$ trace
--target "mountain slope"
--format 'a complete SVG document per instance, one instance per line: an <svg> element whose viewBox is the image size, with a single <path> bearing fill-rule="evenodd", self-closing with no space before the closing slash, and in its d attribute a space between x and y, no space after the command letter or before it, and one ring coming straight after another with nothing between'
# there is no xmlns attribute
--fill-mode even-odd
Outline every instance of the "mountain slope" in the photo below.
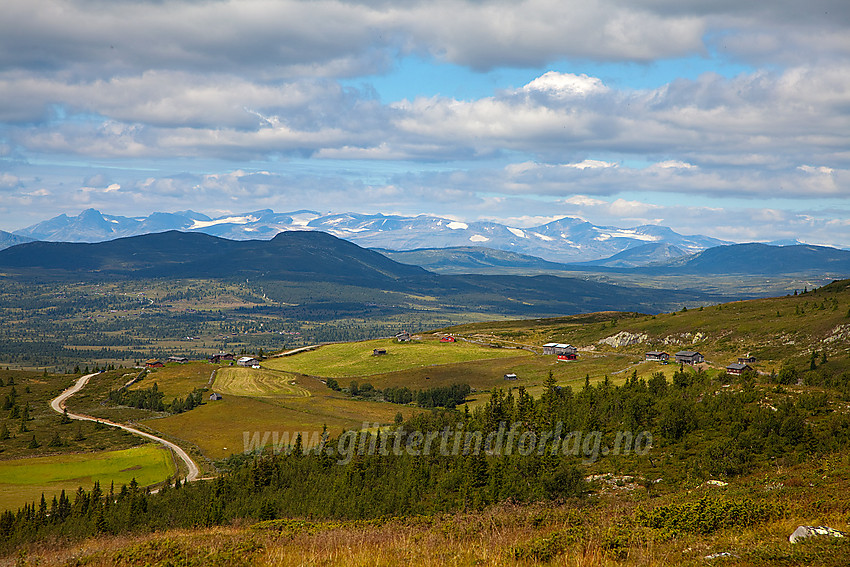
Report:
<svg viewBox="0 0 850 567"><path fill-rule="evenodd" d="M0 267L27 271L38 270L107 276L154 277L285 277L301 279L311 277L329 281L355 280L359 281L388 280L427 275L422 268L397 263L379 254L324 233L316 232L293 232L281 233L270 241L233 241L204 234L169 231L96 243L33 242L0 251Z"/></svg>
<svg viewBox="0 0 850 567"><path fill-rule="evenodd" d="M31 238L14 234L4 231L0 231L0 250L1 250L20 244L33 241L33 239Z"/></svg>
<svg viewBox="0 0 850 567"><path fill-rule="evenodd" d="M319 290L315 283L326 282L362 288L361 303L383 303L385 290L403 294L394 298L396 309L413 311L439 309L533 316L607 310L656 312L719 299L699 293L619 286L584 280L549 276L437 275L419 267L399 263L376 252L324 233L311 231L281 233L270 241L233 241L202 234L171 231L98 243L69 243L37 242L19 245L0 252L0 271L25 276L72 278L95 281L119 278L199 278L245 279L268 282L267 290L270 297L285 301L287 290L278 282L294 282L315 288L315 294L308 294L313 302L340 302L342 290L332 287Z"/></svg>
<svg viewBox="0 0 850 567"><path fill-rule="evenodd" d="M660 265L637 268L641 271L656 273L703 274L747 274L778 275L807 272L844 275L850 275L850 252L828 247L808 245L784 246L773 246L757 243L749 243L716 247L692 255L681 257Z"/></svg>
<svg viewBox="0 0 850 567"><path fill-rule="evenodd" d="M630 268L652 264L664 263L683 256L690 256L691 254L678 246L667 243L657 243L653 242L622 251L608 258L582 263L582 265L621 268Z"/></svg>
<svg viewBox="0 0 850 567"><path fill-rule="evenodd" d="M569 265L547 261L533 256L483 247L458 247L441 249L421 249L402 251L379 249L375 250L398 262L420 266L430 271L446 274L465 274L469 273L482 274L494 272L504 272L508 269L516 269L531 273L538 271L562 271L570 269Z"/></svg>

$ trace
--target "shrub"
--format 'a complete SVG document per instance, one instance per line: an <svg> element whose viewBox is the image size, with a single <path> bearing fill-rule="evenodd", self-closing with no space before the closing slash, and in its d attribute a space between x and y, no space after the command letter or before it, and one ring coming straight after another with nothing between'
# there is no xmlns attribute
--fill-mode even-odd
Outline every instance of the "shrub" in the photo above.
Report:
<svg viewBox="0 0 850 567"><path fill-rule="evenodd" d="M707 535L719 530L734 527L747 527L773 520L782 517L786 511L783 504L765 502L757 503L750 500L734 500L714 499L706 496L693 503L660 506L648 511L639 507L634 518L640 525L673 533L683 532Z"/></svg>

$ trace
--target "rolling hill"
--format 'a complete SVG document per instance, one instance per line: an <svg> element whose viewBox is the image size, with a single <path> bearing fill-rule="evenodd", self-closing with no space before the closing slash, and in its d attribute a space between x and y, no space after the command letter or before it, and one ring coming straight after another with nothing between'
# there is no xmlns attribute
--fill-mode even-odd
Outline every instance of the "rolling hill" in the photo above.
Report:
<svg viewBox="0 0 850 567"><path fill-rule="evenodd" d="M808 272L832 274L837 278L841 276L850 276L850 251L828 247L809 245L775 246L758 243L748 243L716 247L694 254L673 259L665 263L638 268L637 271L661 273L700 274L746 274L779 275Z"/></svg>
<svg viewBox="0 0 850 567"><path fill-rule="evenodd" d="M268 241L233 241L202 234L171 231L98 243L69 243L33 242L0 251L0 270L24 277L72 278L78 280L169 278L205 278L269 282L264 288L271 298L282 302L287 291L275 283L294 282L315 288L309 295L314 302L338 302L344 299L339 285L359 288L367 302L384 303L386 291L399 292L416 301L396 307L403 310L444 309L528 316L539 316L607 310L657 312L697 303L715 302L723 298L702 293L619 286L575 278L564 278L547 275L532 276L438 275L419 267L399 263L380 254L327 234L315 231L285 232ZM316 286L319 282L334 284L320 292Z"/></svg>
<svg viewBox="0 0 850 567"><path fill-rule="evenodd" d="M233 241L204 234L169 231L96 243L33 242L0 251L0 268L27 273L37 272L62 273L92 277L131 277L135 278L188 277L210 278L253 277L369 282L394 280L427 275L425 269L395 262L379 254L321 232L294 232L281 233L271 240Z"/></svg>
<svg viewBox="0 0 850 567"><path fill-rule="evenodd" d="M467 246L441 249L437 248L406 250L373 249L398 262L420 266L430 271L443 274L503 274L514 271L528 273L550 273L571 270L571 265L554 262L550 262L534 256L484 247Z"/></svg>

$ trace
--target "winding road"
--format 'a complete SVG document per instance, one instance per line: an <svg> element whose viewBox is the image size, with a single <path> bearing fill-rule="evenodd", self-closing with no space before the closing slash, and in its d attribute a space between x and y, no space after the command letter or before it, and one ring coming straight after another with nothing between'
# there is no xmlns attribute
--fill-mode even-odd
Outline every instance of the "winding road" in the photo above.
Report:
<svg viewBox="0 0 850 567"><path fill-rule="evenodd" d="M75 420L92 421L119 428L129 432L155 441L171 449L186 465L188 472L185 478L187 482L196 480L200 474L200 470L198 466L186 452L179 446L169 441L130 426L84 415L67 412L68 417ZM75 384L64 391L50 402L51 408L59 413L64 413L66 400L81 390L97 372L80 377Z"/></svg>

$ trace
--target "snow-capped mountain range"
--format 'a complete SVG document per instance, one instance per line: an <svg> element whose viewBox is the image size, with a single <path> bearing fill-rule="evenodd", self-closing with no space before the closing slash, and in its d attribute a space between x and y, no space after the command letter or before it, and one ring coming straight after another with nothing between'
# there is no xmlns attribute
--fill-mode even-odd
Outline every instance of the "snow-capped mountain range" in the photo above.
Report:
<svg viewBox="0 0 850 567"><path fill-rule="evenodd" d="M532 255L554 262L585 262L608 258L626 250L654 243L668 255L674 250L684 255L691 254L716 246L731 243L700 235L683 236L664 226L646 225L630 228L598 226L577 218L566 217L534 228L517 228L493 222L462 222L426 215L411 217L390 215L349 213L325 214L304 210L286 213L263 210L214 218L192 211L169 213L154 213L149 216L135 218L104 214L94 209L89 209L74 217L61 215L17 231L12 234L38 240L76 242L96 242L170 230L198 232L235 240L270 239L280 232L295 230L313 230L324 231L367 248L399 250L469 246L480 246Z"/></svg>

